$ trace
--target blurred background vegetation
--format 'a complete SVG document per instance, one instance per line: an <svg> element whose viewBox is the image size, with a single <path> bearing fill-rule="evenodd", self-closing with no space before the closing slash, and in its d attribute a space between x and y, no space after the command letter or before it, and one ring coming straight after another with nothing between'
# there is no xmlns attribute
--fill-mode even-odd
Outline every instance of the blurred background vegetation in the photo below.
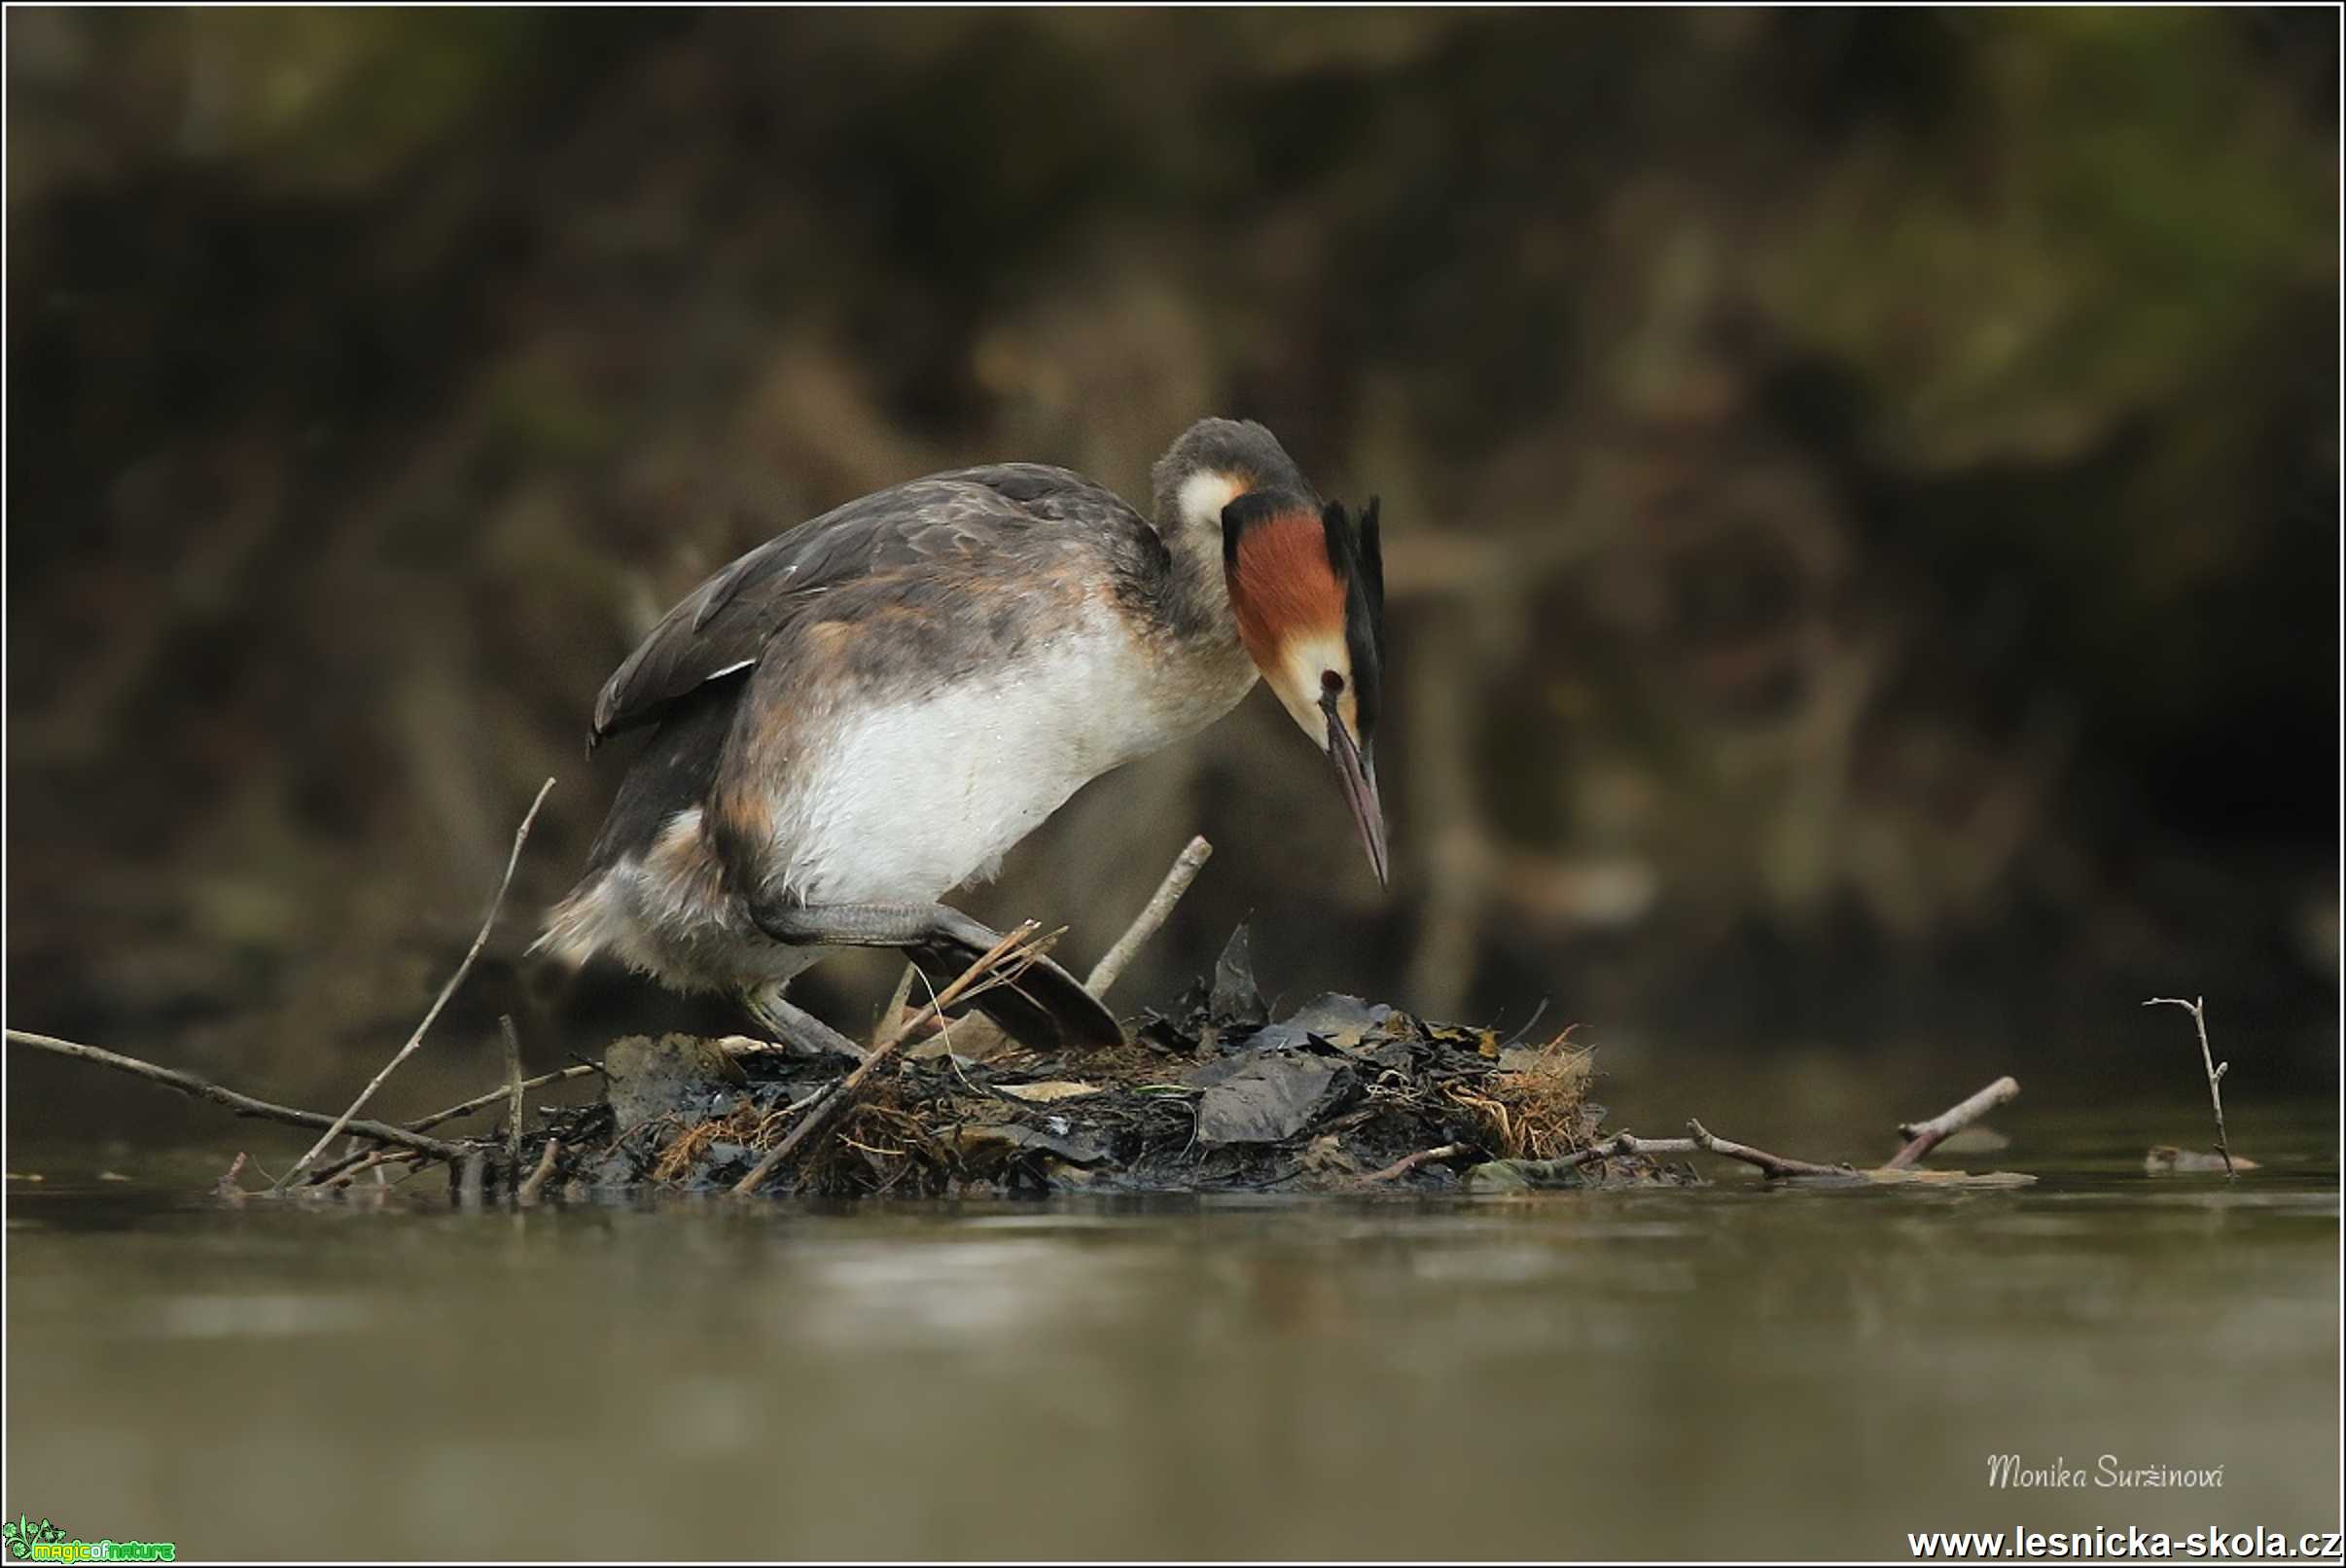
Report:
<svg viewBox="0 0 2346 1568"><path fill-rule="evenodd" d="M8 20L8 967L10 1020L195 1066L289 1098L335 1099L401 1039L467 942L534 785L560 774L494 945L433 1052L467 1088L496 1081L495 1015L515 1010L541 1064L679 1010L614 978L555 986L519 962L539 910L575 876L620 766L580 755L592 691L664 606L740 550L844 498L933 469L1013 456L1072 464L1139 498L1155 453L1204 411L1264 419L1332 495L1386 500L1396 683L1382 751L1397 877L1377 896L1325 773L1269 700L1079 797L971 907L1071 920L1078 956L1103 947L1192 830L1221 853L1123 997L1161 998L1251 913L1265 989L1365 991L1425 1014L1586 1021L1614 1071L1673 1076L1739 1056L1991 1072L2195 1083L2135 1003L2204 990L2237 1065L2226 1089L2330 1084L2337 1016L2336 28L2329 12L699 13L14 11ZM816 1006L865 1017L888 974L848 964L805 981ZM117 1087L18 1063L14 1116Z"/></svg>

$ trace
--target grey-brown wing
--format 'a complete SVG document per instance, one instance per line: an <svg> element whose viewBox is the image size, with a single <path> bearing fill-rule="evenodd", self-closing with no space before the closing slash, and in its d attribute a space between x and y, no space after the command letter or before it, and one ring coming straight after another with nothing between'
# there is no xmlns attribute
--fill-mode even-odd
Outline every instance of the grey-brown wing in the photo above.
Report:
<svg viewBox="0 0 2346 1568"><path fill-rule="evenodd" d="M612 675L595 700L589 744L658 718L679 700L712 682L738 680L756 666L775 633L829 593L924 566L948 574L982 566L994 555L1004 571L1017 571L1027 555L1064 547L1072 535L1096 535L1104 548L1126 551L1154 533L1114 492L1062 469L1025 463L962 470L916 480L866 496L791 529L727 565L672 609Z"/></svg>

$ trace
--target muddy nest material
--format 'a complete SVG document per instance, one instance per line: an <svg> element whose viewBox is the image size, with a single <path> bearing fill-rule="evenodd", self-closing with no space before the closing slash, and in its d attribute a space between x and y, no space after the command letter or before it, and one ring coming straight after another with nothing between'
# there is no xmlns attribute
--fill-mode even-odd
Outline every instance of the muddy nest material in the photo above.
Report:
<svg viewBox="0 0 2346 1568"><path fill-rule="evenodd" d="M901 1054L953 1006L1013 975L1049 943L1031 923L1009 935L867 1052L837 1036L830 1052L680 1035L619 1041L604 1063L583 1062L525 1081L514 1048L508 1085L402 1126L357 1116L370 1093L416 1047L419 1031L340 1116L269 1102L175 1069L93 1046L12 1028L9 1043L127 1073L252 1117L323 1132L305 1159L255 1194L241 1180L249 1156L239 1153L216 1185L223 1202L389 1193L389 1167L446 1166L458 1203L659 1190L949 1194L1084 1189L1124 1192L1488 1190L1695 1183L1682 1158L1697 1153L1754 1167L1771 1186L1997 1188L2030 1184L2029 1174L1918 1169L1935 1149L1991 1135L1977 1122L2020 1092L2005 1075L1932 1119L1899 1125L1902 1145L1876 1168L1794 1158L1717 1135L1690 1117L1681 1137L1600 1133L1603 1110L1589 1099L1590 1058L1562 1036L1536 1048L1500 1040L1494 1031L1419 1020L1385 1006L1331 993L1274 1021L1254 984L1242 929L1215 970L1169 1012L1145 1014L1126 1045L1075 1057L1020 1053L978 1058L982 1027L959 1022L927 1043L928 1057ZM538 1111L541 1125L526 1138L514 1126L528 1090L589 1073L606 1086L595 1104ZM427 1130L498 1104L510 1114L497 1134L452 1142ZM350 1142L341 1158L304 1166L344 1131ZM2219 1149L2227 1176L2255 1166ZM1179 895L1171 875L1151 910Z"/></svg>
<svg viewBox="0 0 2346 1568"><path fill-rule="evenodd" d="M1331 993L1274 1020L1256 988L1241 929L1215 969L1169 1010L1143 1015L1123 1049L1054 1056L1015 1051L980 1061L951 1051L904 1060L874 1083L768 1190L827 1195L931 1195L1074 1190L1142 1192L1437 1190L1457 1187L1463 1171L1484 1160L1553 1161L1596 1142L1604 1109L1589 1099L1591 1057L1560 1038L1541 1047L1503 1043L1492 1030L1420 1020L1384 1005ZM671 1036L618 1041L606 1054L607 1095L597 1104L547 1112L522 1154L520 1172L538 1169L550 1141L559 1140L550 1177L559 1190L729 1189L855 1066L851 1057L803 1054L756 1043ZM1595 1185L1681 1179L1650 1158L1590 1160L1577 1179Z"/></svg>

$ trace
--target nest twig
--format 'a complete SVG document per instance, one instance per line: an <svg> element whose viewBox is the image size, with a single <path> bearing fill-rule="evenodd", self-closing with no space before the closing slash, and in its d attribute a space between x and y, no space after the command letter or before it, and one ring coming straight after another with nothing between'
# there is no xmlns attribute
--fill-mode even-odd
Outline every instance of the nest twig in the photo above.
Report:
<svg viewBox="0 0 2346 1568"><path fill-rule="evenodd" d="M269 1102L216 1085L196 1075L103 1049L11 1027L4 1034L13 1043L126 1072L230 1108L237 1114L305 1128L327 1128L332 1134L346 1130L380 1143L394 1144L443 1159L460 1159L466 1152L463 1147L392 1124L345 1116L339 1118Z"/></svg>
<svg viewBox="0 0 2346 1568"><path fill-rule="evenodd" d="M777 1166L792 1157L816 1132L829 1127L864 1091L876 1070L894 1059L910 1037L943 1015L945 1008L1014 979L1027 965L1043 955L1058 933L1041 934L1038 923L1030 919L1000 940L920 1010L886 1035L832 1091L814 1104L795 1128L733 1187L735 1195L753 1194Z"/></svg>
<svg viewBox="0 0 2346 1568"><path fill-rule="evenodd" d="M392 1073L420 1047L425 1036L479 957L497 919L528 836L539 811L556 780L547 778L517 828L509 857L487 911L468 950L406 1043L402 1046L319 1139L273 1184L272 1191L281 1190L304 1172L351 1122Z"/></svg>

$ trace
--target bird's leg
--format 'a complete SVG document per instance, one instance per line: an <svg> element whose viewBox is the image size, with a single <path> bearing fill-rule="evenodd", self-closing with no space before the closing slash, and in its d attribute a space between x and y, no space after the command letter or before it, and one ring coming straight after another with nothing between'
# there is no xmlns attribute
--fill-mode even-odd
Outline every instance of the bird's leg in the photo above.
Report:
<svg viewBox="0 0 2346 1568"><path fill-rule="evenodd" d="M751 915L768 937L788 944L902 947L927 940L943 919L961 922L972 936L986 929L940 904L847 903L812 905L776 902L753 907Z"/></svg>
<svg viewBox="0 0 2346 1568"><path fill-rule="evenodd" d="M841 1054L858 1060L866 1053L859 1046L785 997L781 982L770 982L743 990L740 1003L770 1039L815 1056Z"/></svg>
<svg viewBox="0 0 2346 1568"><path fill-rule="evenodd" d="M752 904L752 918L768 937L788 944L883 946L903 949L935 988L942 988L998 944L1001 935L964 914L940 904L797 904L774 900ZM1046 957L1033 959L1018 974L977 994L970 1003L1021 1042L1040 1049L1122 1044L1122 1033L1113 1015L1069 973Z"/></svg>

